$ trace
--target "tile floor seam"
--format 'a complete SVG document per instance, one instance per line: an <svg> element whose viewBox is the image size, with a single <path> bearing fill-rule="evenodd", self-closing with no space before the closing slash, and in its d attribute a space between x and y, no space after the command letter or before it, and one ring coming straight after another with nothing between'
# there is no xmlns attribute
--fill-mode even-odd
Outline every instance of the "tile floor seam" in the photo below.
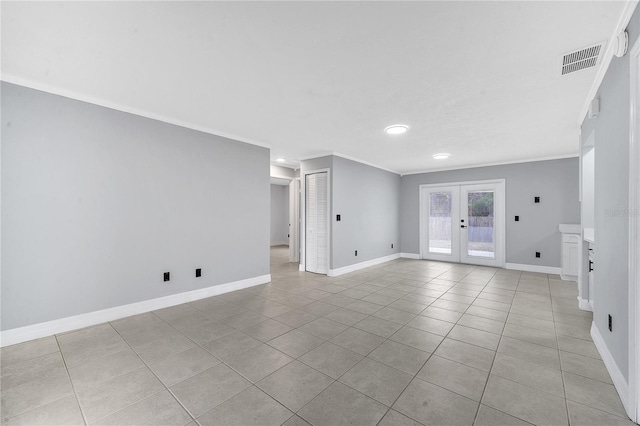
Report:
<svg viewBox="0 0 640 426"><path fill-rule="evenodd" d="M264 390L257 386L257 384L252 383L251 385L217 405L208 410L197 417L193 419L199 426L200 422L197 419L202 417L214 410L231 399L235 397L252 388L252 387L265 394L274 401L288 411L292 413L281 425L282 425L288 421L298 413L290 409L283 404L273 396Z"/></svg>
<svg viewBox="0 0 640 426"><path fill-rule="evenodd" d="M524 386L528 388L543 392L547 394L552 396L557 397L557 395L552 394L537 388L521 383L515 381L492 373L493 365L495 362L495 358L497 357L498 351L496 350L494 358L485 386L481 400L481 406L484 399L484 392L486 391L486 387L492 374L497 377L499 377L504 380L506 380L519 385ZM503 413L513 417L514 417L525 422L532 423L517 416L513 414L507 413ZM563 398L566 410L567 402L566 397ZM502 334L499 341L498 348L502 340L503 334ZM502 412L504 412L494 407L487 405L492 408ZM507 319L508 321L508 317L511 313L511 309L508 314ZM563 380L563 392L564 390L564 378ZM476 417L479 412L479 406L478 408L478 413L476 413ZM567 413L567 423L569 418ZM516 290L516 294L517 292L519 290ZM526 343L531 343L530 341ZM555 350L558 352L560 350ZM506 327L506 321L505 324ZM557 334L556 337L557 340ZM520 339L515 339L518 340ZM542 346L544 345L539 345Z"/></svg>
<svg viewBox="0 0 640 426"><path fill-rule="evenodd" d="M412 378L395 399L391 404L383 416L378 423L379 424L392 408L393 406L403 394L412 382L417 379L422 380L417 377L420 372L428 362L435 354L437 350L440 346L447 338L455 326L462 317L461 315L460 317L453 327L446 334L430 354ZM411 417L406 413L401 413L404 415L419 423L422 423L417 420ZM433 385L437 386L450 392L455 393L447 389L437 385L430 382ZM478 408L476 411L476 417L480 404L480 402L478 402ZM427 307L431 306L435 301L430 304ZM468 399L466 396L459 395ZM467 310L472 305L470 304ZM440 300L437 297L436 300ZM470 274L464 275L466 276ZM487 286L485 285L483 288ZM487 381L488 383L488 376ZM485 386L486 388L486 381ZM474 421L475 423L475 416ZM495 353L494 356L495 359Z"/></svg>
<svg viewBox="0 0 640 426"><path fill-rule="evenodd" d="M68 379L72 388L72 392L79 409L85 425L89 425L83 408L79 401L76 389L70 374L62 348L58 339L58 335L54 335L54 337L58 346L60 353Z"/></svg>
<svg viewBox="0 0 640 426"><path fill-rule="evenodd" d="M155 377L164 388L164 390L167 390L172 397L181 407L194 422L195 418L192 414L177 397L172 391L157 375L142 358L138 352L131 345L120 333L118 330L109 323L114 330L136 355L144 365L143 369L145 368ZM145 399L147 397L140 399L127 406L108 414L109 415L115 414ZM175 329L172 325L168 323L158 316L152 311L149 312L164 322ZM162 392L162 390L155 393L156 394ZM191 340L188 336L184 336L188 339ZM179 354L187 351L186 350L179 353ZM182 334L179 330L175 330ZM198 344L192 341L196 345ZM166 359L171 357L167 357Z"/></svg>

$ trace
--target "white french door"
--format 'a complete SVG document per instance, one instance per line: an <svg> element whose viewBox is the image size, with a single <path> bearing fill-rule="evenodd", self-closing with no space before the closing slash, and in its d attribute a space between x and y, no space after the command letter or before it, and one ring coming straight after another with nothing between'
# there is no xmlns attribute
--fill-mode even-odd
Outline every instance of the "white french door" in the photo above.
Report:
<svg viewBox="0 0 640 426"><path fill-rule="evenodd" d="M305 175L305 267L306 271L322 274L328 274L328 253L329 219L328 178L327 171Z"/></svg>
<svg viewBox="0 0 640 426"><path fill-rule="evenodd" d="M421 185L420 191L421 257L425 259L500 267L504 266L505 231L504 226L504 180L454 184L432 185Z"/></svg>

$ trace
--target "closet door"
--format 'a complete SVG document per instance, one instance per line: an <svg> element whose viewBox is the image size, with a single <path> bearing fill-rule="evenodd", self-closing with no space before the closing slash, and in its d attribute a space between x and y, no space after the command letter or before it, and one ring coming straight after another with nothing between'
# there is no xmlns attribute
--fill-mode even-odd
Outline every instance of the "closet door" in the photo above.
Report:
<svg viewBox="0 0 640 426"><path fill-rule="evenodd" d="M305 221L306 226L305 233L305 271L322 274L327 274L328 270L328 241L329 225L328 221L329 217L328 212L328 181L326 172L311 174L305 176L305 210L306 214Z"/></svg>

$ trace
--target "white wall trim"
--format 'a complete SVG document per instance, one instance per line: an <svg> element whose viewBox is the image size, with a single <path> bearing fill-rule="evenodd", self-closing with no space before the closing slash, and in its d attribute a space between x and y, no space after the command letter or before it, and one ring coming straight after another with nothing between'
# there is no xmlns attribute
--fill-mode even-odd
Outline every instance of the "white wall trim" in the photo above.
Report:
<svg viewBox="0 0 640 426"><path fill-rule="evenodd" d="M639 0L627 0L624 4L622 13L612 33L608 38L608 42L606 46L595 78L586 98L577 120L579 126L581 126L587 114L591 102L595 97L605 76L613 57L614 43L618 34L626 29L630 21Z"/></svg>
<svg viewBox="0 0 640 426"><path fill-rule="evenodd" d="M593 311L593 309L588 299L581 298L580 296L577 296L578 304L579 309L587 311Z"/></svg>
<svg viewBox="0 0 640 426"><path fill-rule="evenodd" d="M271 274L260 276L186 292L96 311L69 317L12 329L0 332L0 347L7 346L60 333L66 332L122 318L193 301L218 295L267 283L271 281Z"/></svg>
<svg viewBox="0 0 640 426"><path fill-rule="evenodd" d="M520 264L512 263L506 263L506 269L517 270L521 271L551 274L560 275L561 271L561 267L553 267L537 265Z"/></svg>
<svg viewBox="0 0 640 426"><path fill-rule="evenodd" d="M403 258L419 260L421 259L420 254L412 253L400 253L400 257Z"/></svg>
<svg viewBox="0 0 640 426"><path fill-rule="evenodd" d="M628 262L629 290L628 305L629 319L628 336L629 358L629 406L626 412L634 422L640 421L640 358L637 347L640 342L640 275L640 267L637 262L640 257L640 40L638 40L631 49L630 56L630 126L629 155L629 247Z"/></svg>
<svg viewBox="0 0 640 426"><path fill-rule="evenodd" d="M352 161L366 165L372 167L385 171L393 173L402 176L401 173L397 172L397 171L380 166L348 155L336 152L332 152L332 155L335 156Z"/></svg>
<svg viewBox="0 0 640 426"><path fill-rule="evenodd" d="M591 336L598 351L609 373L627 414L629 414L629 406L628 402L629 390L629 386L622 373L619 369L607 347L605 342L594 322L592 322L591 331Z"/></svg>
<svg viewBox="0 0 640 426"><path fill-rule="evenodd" d="M61 96L131 114L159 121L178 126L245 143L270 149L272 146L269 144L242 137L237 135L224 132L204 126L165 116L148 111L132 107L100 98L85 95L74 91L45 84L2 72L1 80L10 83Z"/></svg>
<svg viewBox="0 0 640 426"><path fill-rule="evenodd" d="M474 164L470 164L440 168L426 169L417 171L413 171L401 174L401 176L408 176L420 174L425 174L445 171L462 170L508 165L528 163L535 162L550 161L571 158L578 158L580 153L572 153L570 154L566 154L554 156L534 158L525 160L518 160L486 163Z"/></svg>
<svg viewBox="0 0 640 426"><path fill-rule="evenodd" d="M336 152L327 151L327 152L320 154L306 157L302 157L298 160L303 161L325 157L334 156L353 161L382 170L386 171L402 176L400 172L383 167L348 155Z"/></svg>
<svg viewBox="0 0 640 426"><path fill-rule="evenodd" d="M401 257L399 253L394 254L378 258L362 262L344 267L335 269L329 269L328 274L326 274L330 277L334 277L366 268L372 266L376 265L397 259Z"/></svg>

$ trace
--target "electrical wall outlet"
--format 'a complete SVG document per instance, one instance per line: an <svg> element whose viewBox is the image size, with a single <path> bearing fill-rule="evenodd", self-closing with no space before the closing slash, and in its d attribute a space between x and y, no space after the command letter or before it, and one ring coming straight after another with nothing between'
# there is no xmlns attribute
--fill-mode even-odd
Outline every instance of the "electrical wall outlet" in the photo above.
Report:
<svg viewBox="0 0 640 426"><path fill-rule="evenodd" d="M202 273L202 269L201 268L197 268L195 271L195 276L197 277L201 277Z"/></svg>
<svg viewBox="0 0 640 426"><path fill-rule="evenodd" d="M535 252L535 256L536 258L540 258L541 257L541 253L539 252Z"/></svg>
<svg viewBox="0 0 640 426"><path fill-rule="evenodd" d="M166 282L170 281L170 272L164 272L164 276L163 281Z"/></svg>
<svg viewBox="0 0 640 426"><path fill-rule="evenodd" d="M355 251L355 256L359 255L358 254L358 252L356 249Z"/></svg>
<svg viewBox="0 0 640 426"><path fill-rule="evenodd" d="M391 246L392 250L394 248L394 244L392 242Z"/></svg>
<svg viewBox="0 0 640 426"><path fill-rule="evenodd" d="M612 317L609 313L608 318L608 328L611 333L612 331Z"/></svg>

